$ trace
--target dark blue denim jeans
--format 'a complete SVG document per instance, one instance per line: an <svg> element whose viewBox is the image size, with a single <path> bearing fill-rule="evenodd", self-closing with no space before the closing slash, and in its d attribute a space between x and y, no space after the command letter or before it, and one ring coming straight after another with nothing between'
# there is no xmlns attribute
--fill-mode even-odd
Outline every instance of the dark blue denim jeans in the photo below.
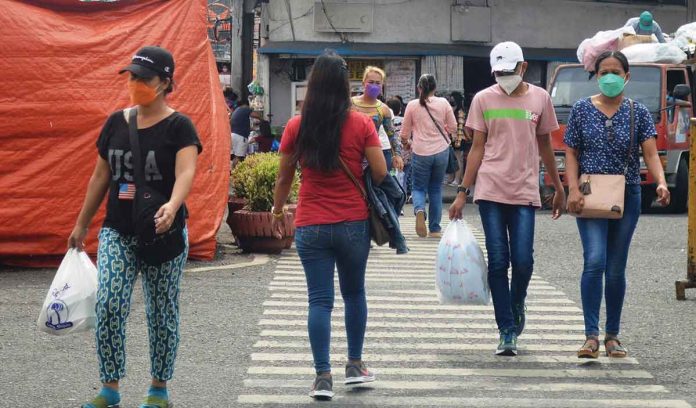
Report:
<svg viewBox="0 0 696 408"><path fill-rule="evenodd" d="M309 306L308 321L308 331L316 373L331 371L329 352L331 332L331 317L334 301L334 269L338 270L341 293L344 301L345 320L348 348L348 359L361 359L367 318L367 307L364 283L367 260L370 248L369 221L358 221L334 224L297 227L295 235L296 247L304 269L307 281Z"/></svg>
<svg viewBox="0 0 696 408"><path fill-rule="evenodd" d="M426 193L429 200L428 216L430 232L440 232L441 228L440 223L442 215L442 185L449 157L449 150L447 149L442 152L428 156L421 156L414 153L412 157L413 185L412 185L414 212L425 211Z"/></svg>
<svg viewBox="0 0 696 408"><path fill-rule="evenodd" d="M510 205L480 200L478 204L485 235L488 258L488 280L494 307L496 320L499 330L515 330L515 325L512 312L512 307L522 305L525 300L533 271L533 249L535 218L535 208L531 206ZM508 280L508 270L512 264L512 280Z"/></svg>
<svg viewBox="0 0 696 408"><path fill-rule="evenodd" d="M626 185L623 218L618 220L596 219L588 219L578 218L577 223L583 247L584 266L581 281L581 293L585 324L585 335L599 336L599 317L603 288L603 277L606 282L604 289L606 309L606 318L605 333L609 335L618 335L620 330L620 322L626 287L625 273L629 249L633 234L639 219L641 208L641 191L639 185Z"/></svg>

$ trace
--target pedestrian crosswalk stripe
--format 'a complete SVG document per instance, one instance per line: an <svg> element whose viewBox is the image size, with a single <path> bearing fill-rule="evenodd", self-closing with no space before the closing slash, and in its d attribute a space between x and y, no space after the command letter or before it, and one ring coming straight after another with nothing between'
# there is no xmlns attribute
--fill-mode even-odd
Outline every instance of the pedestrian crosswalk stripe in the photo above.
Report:
<svg viewBox="0 0 696 408"><path fill-rule="evenodd" d="M482 335L476 339L487 341L491 341L491 343L476 342L477 343L465 343L461 342L451 343L384 343L372 340L367 345L366 352L373 352L377 350L384 350L391 353L395 350L402 350L411 351L415 350L452 352L473 351L478 351L490 354L495 347L495 343L492 341L493 337L486 335ZM562 352L573 353L579 348L577 339L571 344L556 344L546 341L542 344L523 343L517 347L521 354L527 352ZM279 349L286 350L293 349L306 351L308 347L307 341L292 341L258 340L253 346L254 348L265 349ZM344 352L347 348L345 344L332 344L332 350ZM332 337L345 338L345 334L332 333ZM266 334L270 331L262 331L262 338ZM304 338L308 335L304 331ZM299 333L296 337L302 337ZM410 338L404 335L404 338Z"/></svg>
<svg viewBox="0 0 696 408"><path fill-rule="evenodd" d="M397 304L392 304L376 303L368 306L371 310L380 309L392 309L415 310L456 310L465 311L480 310L493 311L493 305L441 305ZM542 306L530 305L526 309L531 312L543 311L548 312L576 312L581 310L577 307L559 306ZM262 306L285 307L307 307L307 302L266 301L265 301ZM333 308L342 308L343 306L341 302L337 302Z"/></svg>
<svg viewBox="0 0 696 408"><path fill-rule="evenodd" d="M404 282L429 283L434 284L434 278L428 277L430 278L405 278L401 276L384 276L380 277L373 277L367 280L370 282L397 282L395 283ZM276 275L273 280L277 282L278 281L301 281L303 282L307 279L303 276L297 275L298 276ZM553 288L553 287L540 283L532 282L529 287L531 288L540 287L548 287ZM339 277L335 275L334 277L337 281Z"/></svg>
<svg viewBox="0 0 696 408"><path fill-rule="evenodd" d="M370 322L374 319L383 319L387 318L420 320L435 319L447 319L464 321L469 320L482 320L491 321L490 315L486 313L469 314L457 313L446 314L440 313L417 314L407 313L371 312L369 314ZM525 319L529 322L540 321L575 321L584 322L584 317L577 315L547 315L527 314ZM307 311L272 309L265 309L262 315L285 316L294 316L307 317ZM336 311L332 314L335 319L342 319L344 314Z"/></svg>
<svg viewBox="0 0 696 408"><path fill-rule="evenodd" d="M473 339L496 342L498 337L497 330L484 331L480 330L473 332L418 332L408 331L404 332L390 331L381 332L372 330L366 331L366 338L371 339L376 339L380 338L389 339ZM575 350L579 347L578 343L581 343L582 337L576 334L559 334L551 333L537 334L525 332L524 337L525 341L531 340L562 341L570 341L576 344ZM307 330L261 330L261 337L294 337L307 338ZM331 335L334 337L342 338L346 336L344 331L334 330Z"/></svg>
<svg viewBox="0 0 696 408"><path fill-rule="evenodd" d="M483 355L441 354L388 354L376 353L374 354L367 354L363 357L373 363L379 362L383 366L397 366L403 362L450 363L478 363L482 362L514 364L523 363L534 363L539 364L560 363L577 365L582 361L571 355L522 355L505 359L501 362L501 357L488 353ZM252 361L277 362L313 362L311 352L302 353L252 353L251 357ZM601 357L593 363L616 365L638 365L637 361L632 358L624 358L618 359L605 357Z"/></svg>
<svg viewBox="0 0 696 408"><path fill-rule="evenodd" d="M401 294L424 295L437 296L437 291L434 287L432 290L404 290L385 288L374 288L369 291L368 296L375 294ZM269 290L277 293L292 292L307 293L307 289L306 284L300 284L291 286L287 285L281 285L271 284L269 286ZM528 292L529 295L533 295L532 298L555 297L565 296L562 291L529 289Z"/></svg>
<svg viewBox="0 0 696 408"><path fill-rule="evenodd" d="M602 356L596 360L577 359L575 353L584 339L583 311L567 295L537 273L533 275L528 291L527 306L527 327L518 342L519 355L513 358L496 356L493 352L499 340L492 305L439 305L435 277L438 240L415 238L412 216L403 225L411 252L406 255L398 255L386 246L373 248L367 265L366 284L369 311L363 356L378 376L378 381L358 388L370 393L352 391L340 385L342 366L347 354L344 307L340 294L338 274L334 270L335 298L330 349L338 375L334 385L335 396L330 406L378 406L523 407L584 408L588 407L685 408L690 406L687 402L669 398L669 392L642 369L635 358L612 359ZM307 394L314 372L307 331L307 286L303 267L295 250L289 250L278 258L258 325L259 332L244 382L245 391L238 398L238 405L298 406L313 405ZM475 237L482 243L483 235L474 228Z"/></svg>
<svg viewBox="0 0 696 408"><path fill-rule="evenodd" d="M401 328L405 329L409 328L418 329L481 329L497 331L497 327L494 322L488 323L454 323L448 322L444 323L440 322L393 322L375 321L373 320L368 323L369 328ZM534 330L565 331L574 331L576 332L585 330L583 325L545 324L529 324L524 331ZM269 319L260 319L259 326L306 326L308 321L304 320ZM344 322L336 318L332 323L335 328L344 326Z"/></svg>
<svg viewBox="0 0 696 408"><path fill-rule="evenodd" d="M306 281L296 280L294 281L271 281L268 287L275 287L291 286L307 288ZM423 284L422 282L412 283L406 282L399 285L400 286L416 286L422 288L430 288L428 289L432 294L436 290L434 280L433 278L433 283L429 284ZM528 293L533 293L533 291L558 291L554 286L535 286L528 289ZM396 285L390 285L388 288L380 287L385 285L383 285L371 284L368 289L382 289L380 290L390 289L399 290L393 287ZM333 280L338 288L338 279ZM372 282L368 282L369 286Z"/></svg>
<svg viewBox="0 0 696 408"><path fill-rule="evenodd" d="M399 276L407 278L419 278L435 280L435 271L433 267L432 269L421 271L420 272L411 270L405 271L399 271ZM299 267L294 269L276 269L275 276L298 276L305 277L304 269ZM365 275L367 280L374 277L383 277L388 273L392 273L392 271L378 270L373 269ZM535 284L550 285L549 282L538 279L532 279L531 282Z"/></svg>
<svg viewBox="0 0 696 408"><path fill-rule="evenodd" d="M406 297L390 296L368 295L368 300L375 301L402 302L412 302L435 303L439 303L438 299L430 297ZM526 304L574 304L574 302L566 298L545 298L541 299L530 299ZM297 299L306 299L307 295L280 293L273 293L270 298Z"/></svg>
<svg viewBox="0 0 696 408"><path fill-rule="evenodd" d="M554 392L585 391L590 389L595 393L612 392L649 394L650 393L665 393L669 391L663 386L657 385L618 385L595 382L571 383L545 382L529 383L504 382L500 383L485 381L474 381L470 379L466 381L400 381L380 380L372 386L376 388L387 390L397 390L401 389L414 390L453 390L457 389L466 390L499 391L534 392ZM243 381L246 387L257 388L298 388L303 390L307 388L307 380L248 379Z"/></svg>
<svg viewBox="0 0 696 408"><path fill-rule="evenodd" d="M379 397L370 395L350 396L336 395L331 402L331 406L355 406L355 404L362 406L396 406L400 407L411 406L466 407L483 407L550 408L585 408L589 406L597 408L691 408L689 404L684 401L674 400L657 400L581 399L559 399L485 398L446 397L384 396ZM284 404L295 405L309 402L307 396L287 395L239 395L238 402L244 404Z"/></svg>
<svg viewBox="0 0 696 408"><path fill-rule="evenodd" d="M505 377L528 378L590 378L594 379L603 378L646 379L653 378L651 374L643 370L614 370L610 371L600 370L568 369L550 369L504 368L500 369L490 368L423 368L401 367L377 367L372 368L374 372L382 375L403 376L425 376L438 377L442 376L463 377ZM315 373L313 367L263 366L253 366L248 369L248 374L293 375L302 375L311 376Z"/></svg>

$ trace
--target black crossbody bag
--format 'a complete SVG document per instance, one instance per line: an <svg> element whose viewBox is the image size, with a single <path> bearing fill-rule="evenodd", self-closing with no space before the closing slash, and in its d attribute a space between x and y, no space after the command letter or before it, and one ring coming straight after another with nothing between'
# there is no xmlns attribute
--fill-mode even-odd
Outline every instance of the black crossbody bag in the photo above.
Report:
<svg viewBox="0 0 696 408"><path fill-rule="evenodd" d="M136 252L142 260L151 265L159 265L175 258L184 252L186 245L183 230L185 224L184 207L180 208L169 230L161 234L155 233L155 215L161 206L167 203L170 199L146 184L137 128L137 109L133 108L129 112L129 139L131 148L134 172L134 179L136 188L132 212L134 229L138 242Z"/></svg>

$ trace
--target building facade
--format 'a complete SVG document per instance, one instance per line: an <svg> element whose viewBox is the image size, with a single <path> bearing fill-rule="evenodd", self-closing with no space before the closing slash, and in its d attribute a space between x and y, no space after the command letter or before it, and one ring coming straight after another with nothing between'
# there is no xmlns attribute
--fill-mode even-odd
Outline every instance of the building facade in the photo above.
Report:
<svg viewBox="0 0 696 408"><path fill-rule="evenodd" d="M405 99L416 97L416 82L421 73L434 73L441 91L459 91L469 96L493 83L488 60L490 50L497 42L513 40L522 46L529 64L526 80L543 87L558 63L576 62L576 48L581 41L599 31L617 28L646 9L651 11L666 33L673 32L688 21L691 10L686 0L660 0L654 1L622 0L610 1L588 0L419 0L272 0L258 3L261 41L258 58L257 79L267 91L265 98L265 110L274 125L282 125L298 111L304 96L305 82L314 59L326 48L333 48L348 61L354 93L360 92L361 71L367 64L383 67L387 73L385 96L401 95Z"/></svg>

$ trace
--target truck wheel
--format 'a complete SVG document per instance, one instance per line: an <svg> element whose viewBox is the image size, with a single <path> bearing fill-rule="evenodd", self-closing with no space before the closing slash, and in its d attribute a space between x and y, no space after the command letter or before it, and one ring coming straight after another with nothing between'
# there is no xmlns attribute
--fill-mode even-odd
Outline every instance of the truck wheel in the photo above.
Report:
<svg viewBox="0 0 696 408"><path fill-rule="evenodd" d="M656 195L655 189L651 186L647 186L643 185L645 186L641 186L641 205L642 213L647 214L652 214L656 213L655 209L651 207Z"/></svg>
<svg viewBox="0 0 696 408"><path fill-rule="evenodd" d="M677 173L676 182L676 186L670 190L671 194L671 202L667 209L670 213L683 213L687 211L688 195L688 182L689 184L688 176L689 176L687 159L681 159L680 162Z"/></svg>

